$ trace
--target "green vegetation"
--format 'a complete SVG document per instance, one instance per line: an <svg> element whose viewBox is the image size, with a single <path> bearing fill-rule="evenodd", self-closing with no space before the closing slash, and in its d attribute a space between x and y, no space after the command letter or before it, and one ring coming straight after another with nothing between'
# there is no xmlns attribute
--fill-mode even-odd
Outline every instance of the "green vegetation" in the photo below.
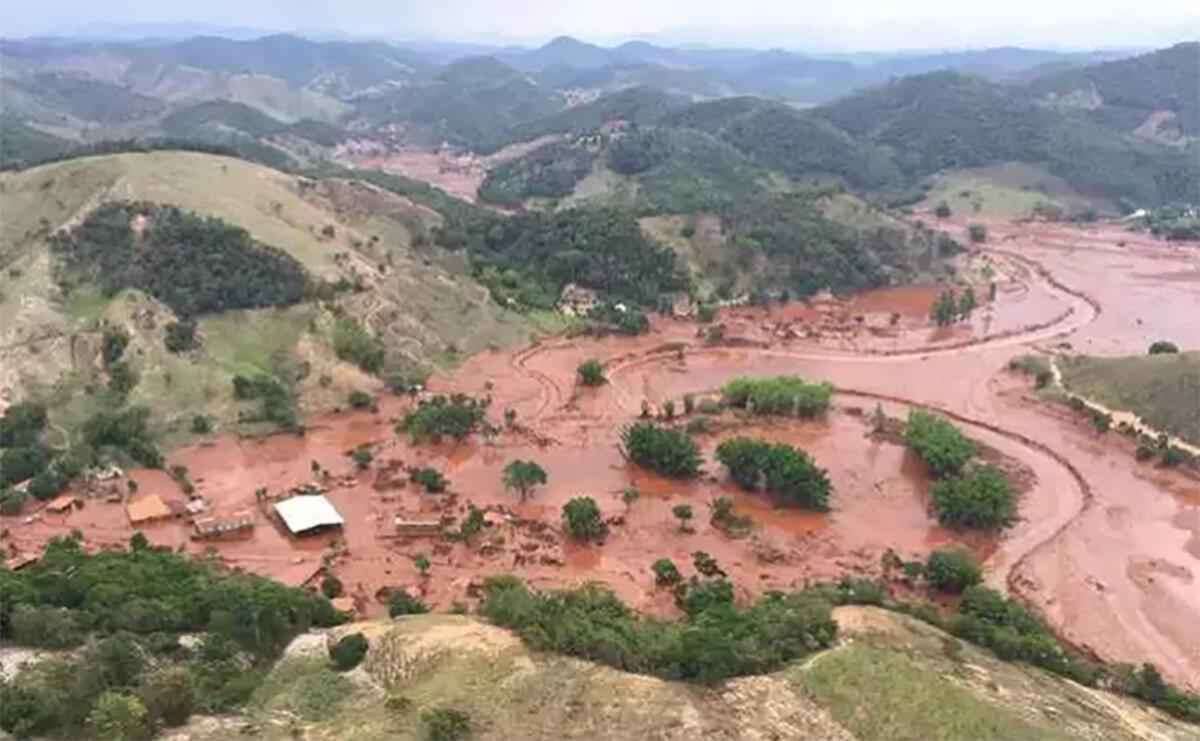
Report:
<svg viewBox="0 0 1200 741"><path fill-rule="evenodd" d="M580 365L577 370L577 375L581 384L592 387L603 385L607 380L604 373L603 365L597 359L589 359Z"/></svg>
<svg viewBox="0 0 1200 741"><path fill-rule="evenodd" d="M504 163L489 172L479 190L479 196L484 200L502 205L515 206L521 205L527 198L560 198L571 194L577 184L591 171L595 156L588 147L560 141L542 146L525 156Z"/></svg>
<svg viewBox="0 0 1200 741"><path fill-rule="evenodd" d="M818 467L808 454L784 443L773 443L742 437L725 440L718 447L716 453L717 460L727 467L731 476L742 488L752 491L764 488L780 506L800 507L827 512L832 487L826 471Z"/></svg>
<svg viewBox="0 0 1200 741"><path fill-rule="evenodd" d="M365 391L355 390L350 393L347 399L348 404L352 409L359 410L369 409L375 406L375 400L373 396Z"/></svg>
<svg viewBox="0 0 1200 741"><path fill-rule="evenodd" d="M369 647L366 637L360 632L347 635L338 640L329 650L330 658L336 670L344 672L357 667L365 657Z"/></svg>
<svg viewBox="0 0 1200 741"><path fill-rule="evenodd" d="M825 413L829 406L834 386L825 382L811 383L793 375L770 378L748 378L744 377L733 379L722 388L723 401L732 407L744 408L761 415L783 415L805 417L816 417Z"/></svg>
<svg viewBox="0 0 1200 741"><path fill-rule="evenodd" d="M377 375L383 370L385 361L385 349L382 342L355 320L349 317L340 317L334 325L332 339L334 351L339 359L352 363L367 373Z"/></svg>
<svg viewBox="0 0 1200 741"><path fill-rule="evenodd" d="M423 487L427 493L434 494L443 492L448 488L449 483L445 476L439 471L433 468L427 467L423 467L413 471L410 475L410 480L415 483Z"/></svg>
<svg viewBox="0 0 1200 741"><path fill-rule="evenodd" d="M563 506L563 522L568 533L577 540L601 540L607 536L608 528L594 499L590 497L574 497Z"/></svg>
<svg viewBox="0 0 1200 741"><path fill-rule="evenodd" d="M935 550L929 557L925 565L924 574L930 585L944 592L957 594L982 582L982 571L978 563L970 553L959 549L946 549L944 550Z"/></svg>
<svg viewBox="0 0 1200 741"><path fill-rule="evenodd" d="M973 243L982 243L987 241L988 232L986 226L982 224L973 223L968 226L968 231L970 239Z"/></svg>
<svg viewBox="0 0 1200 741"><path fill-rule="evenodd" d="M1169 241L1177 241L1200 240L1200 211L1195 206L1173 205L1150 209L1143 221L1152 234L1159 236Z"/></svg>
<svg viewBox="0 0 1200 741"><path fill-rule="evenodd" d="M389 616L393 618L402 616L424 614L429 612L429 608L419 599L413 597L404 590L396 590L391 596L389 600Z"/></svg>
<svg viewBox="0 0 1200 741"><path fill-rule="evenodd" d="M651 569L655 576L655 583L659 586L673 587L682 581L682 576L674 562L666 558L662 558L653 563Z"/></svg>
<svg viewBox="0 0 1200 741"><path fill-rule="evenodd" d="M1135 414L1153 428L1200 446L1200 415L1197 411L1196 399L1200 397L1200 352L1182 352L1177 354L1161 354L1111 358L1071 357L1059 361L1064 383L1069 391L1095 401L1111 409L1128 411Z"/></svg>
<svg viewBox="0 0 1200 741"><path fill-rule="evenodd" d="M245 230L229 225L219 219L200 217L173 207L139 203L110 203L97 208L76 229L55 236L52 244L64 263L58 277L62 288L68 294L77 286L94 282L109 296L128 288L140 289L169 305L181 318L230 310L295 304L303 299L309 282L301 265L288 254L254 241ZM144 228L134 228L144 218Z"/></svg>
<svg viewBox="0 0 1200 741"><path fill-rule="evenodd" d="M480 613L497 625L513 629L534 649L563 653L603 663L626 671L700 682L716 682L730 677L767 672L831 644L837 634L829 602L808 593L768 595L743 611L726 602L713 603L706 609L691 612L683 622L671 623L640 617L602 587L593 584L573 591L548 593L534 592L514 577L499 577L488 580Z"/></svg>
<svg viewBox="0 0 1200 741"><path fill-rule="evenodd" d="M17 167L63 155L71 149L71 142L22 123L17 117L0 114L0 168Z"/></svg>
<svg viewBox="0 0 1200 741"><path fill-rule="evenodd" d="M423 712L421 717L429 741L461 741L470 737L472 733L472 726L470 718L466 713L453 708L437 707Z"/></svg>
<svg viewBox="0 0 1200 741"><path fill-rule="evenodd" d="M503 482L506 489L518 491L521 502L525 502L532 490L536 487L547 483L547 475L544 469L534 461L515 460L506 465L503 474Z"/></svg>
<svg viewBox="0 0 1200 741"><path fill-rule="evenodd" d="M168 351L175 354L184 353L197 348L199 344L196 335L197 325L191 321L184 320L169 323L165 328L164 344Z"/></svg>
<svg viewBox="0 0 1200 741"><path fill-rule="evenodd" d="M1167 341L1156 341L1150 345L1148 352L1149 355L1171 354L1178 354L1179 350L1178 346L1171 342Z"/></svg>
<svg viewBox="0 0 1200 741"><path fill-rule="evenodd" d="M239 422L246 423L266 422L288 431L299 431L301 427L295 391L291 383L281 379L283 375L275 376L262 374L252 377L238 375L233 378L234 398L239 401L259 401L259 409L254 412L243 411L239 415Z"/></svg>
<svg viewBox="0 0 1200 741"><path fill-rule="evenodd" d="M690 522L694 517L694 510L692 506L688 504L680 504L672 507L672 513L679 521L679 531L682 533L689 533L693 532Z"/></svg>
<svg viewBox="0 0 1200 741"><path fill-rule="evenodd" d="M440 442L445 435L457 440L463 440L484 423L487 403L461 394L455 394L449 397L438 395L420 402L416 410L409 412L397 428L397 432L407 432L417 442Z"/></svg>
<svg viewBox="0 0 1200 741"><path fill-rule="evenodd" d="M672 429L660 427L649 422L638 422L622 430L621 438L621 451L625 457L636 464L671 478L693 478L699 474L702 460L698 446L686 433Z"/></svg>
<svg viewBox="0 0 1200 741"><path fill-rule="evenodd" d="M967 463L976 453L976 446L968 439L949 421L928 412L914 409L910 412L905 431L906 444L923 459L935 477L942 478L952 477L959 474Z"/></svg>
<svg viewBox="0 0 1200 741"><path fill-rule="evenodd" d="M662 293L685 288L685 279L677 266L674 252L648 239L631 214L615 209L572 209L553 213L531 213L479 226L485 230L470 242L473 269L476 276L501 304L514 303L535 308L552 308L566 283L573 283L600 291L610 297L642 305L652 305Z"/></svg>
<svg viewBox="0 0 1200 741"><path fill-rule="evenodd" d="M0 680L0 728L19 736L59 734L78 738L89 721L93 730L121 734L136 728L140 734L158 725L179 725L195 707L206 712L225 712L243 703L262 678L265 670L291 638L311 625L334 626L341 619L325 599L257 577L224 571L215 565L137 543L128 551L105 550L89 556L76 539L62 537L49 543L40 561L18 572L0 571L0 637L20 645L53 648L85 647L79 652L52 658L19 672L14 680ZM200 633L201 641L195 652L180 651L177 641L181 633Z"/></svg>
<svg viewBox="0 0 1200 741"><path fill-rule="evenodd" d="M1003 472L992 466L979 466L968 470L963 476L940 481L934 485L931 494L934 508L941 523L946 526L979 529L997 529L1009 526L1015 521L1017 513L1017 498Z"/></svg>

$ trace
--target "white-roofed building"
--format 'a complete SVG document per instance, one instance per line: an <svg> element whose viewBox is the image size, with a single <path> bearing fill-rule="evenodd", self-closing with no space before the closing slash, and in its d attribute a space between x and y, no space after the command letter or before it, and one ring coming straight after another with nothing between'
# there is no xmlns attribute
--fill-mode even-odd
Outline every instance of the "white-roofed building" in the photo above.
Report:
<svg viewBox="0 0 1200 741"><path fill-rule="evenodd" d="M298 495L273 504L274 509L289 531L294 534L302 534L326 527L341 527L344 523L343 518L324 495Z"/></svg>

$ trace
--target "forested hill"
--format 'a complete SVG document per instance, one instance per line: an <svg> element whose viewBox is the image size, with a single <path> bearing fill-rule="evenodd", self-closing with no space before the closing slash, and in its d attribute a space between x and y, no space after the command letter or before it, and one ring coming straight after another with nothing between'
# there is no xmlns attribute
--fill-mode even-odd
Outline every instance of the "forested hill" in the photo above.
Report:
<svg viewBox="0 0 1200 741"><path fill-rule="evenodd" d="M1183 134L1194 137L1200 135L1200 42L1190 42L1140 56L1052 74L1035 80L1029 87L1037 94L1066 106L1073 106L1084 110L1092 120L1126 131L1133 131L1157 112L1171 112Z"/></svg>

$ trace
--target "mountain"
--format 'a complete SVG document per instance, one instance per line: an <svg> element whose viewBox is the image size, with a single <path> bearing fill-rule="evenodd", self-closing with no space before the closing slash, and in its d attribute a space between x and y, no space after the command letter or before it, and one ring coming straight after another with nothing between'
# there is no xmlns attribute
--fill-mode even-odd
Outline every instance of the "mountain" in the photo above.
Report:
<svg viewBox="0 0 1200 741"><path fill-rule="evenodd" d="M1063 109L1080 111L1090 119L1106 126L1129 132L1145 128L1147 134L1156 135L1160 130L1170 139L1200 136L1200 42L1190 42L1131 58L1048 74L1033 81L1029 88L1050 103Z"/></svg>
<svg viewBox="0 0 1200 741"><path fill-rule="evenodd" d="M568 36L562 36L554 39L538 49L508 56L506 60L522 69L537 70L557 65L567 66L582 69L592 69L607 66L615 62L616 58L610 51L601 47L583 42Z"/></svg>

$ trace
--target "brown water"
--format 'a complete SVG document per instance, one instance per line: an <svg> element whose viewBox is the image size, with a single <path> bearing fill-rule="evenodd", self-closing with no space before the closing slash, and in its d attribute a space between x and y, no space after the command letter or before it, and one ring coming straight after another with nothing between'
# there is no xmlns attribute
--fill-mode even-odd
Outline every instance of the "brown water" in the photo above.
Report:
<svg viewBox="0 0 1200 741"><path fill-rule="evenodd" d="M997 299L970 323L945 334L933 331L925 318L936 287L889 289L846 300L724 312L720 317L733 346L705 347L692 323L658 319L648 337L558 340L513 352L487 352L471 358L454 374L432 380L433 389L492 395L495 422L511 406L522 429L504 431L495 441L415 448L391 429L410 401L388 398L381 412L321 417L307 436L244 441L227 438L173 453L170 462L184 464L218 514L254 508L256 487L281 490L310 481L313 459L336 475L328 496L347 520L342 534L290 539L264 514L248 539L206 544L189 541L185 524L166 521L143 529L152 541L198 553L212 547L232 565L299 584L315 573L336 539L344 541L332 568L372 613L382 609L372 598L382 588L417 586L440 608L465 597L469 583L483 575L516 572L540 587L603 580L636 607L661 614L674 608L654 586L648 566L659 557L672 557L687 575L694 550L713 554L746 595L851 573L874 573L886 547L912 558L962 537L938 527L928 514L924 470L897 445L871 438L862 417L880 403L891 416L903 416L911 405L928 405L955 416L971 435L1030 472L1019 524L998 539L964 542L987 560L989 582L1031 600L1063 635L1111 660L1156 662L1171 679L1200 687L1200 584L1200 482L1135 464L1124 440L1098 437L1069 415L1031 399L1026 381L1004 372L1008 360L1038 344L1068 343L1090 353L1141 353L1153 338L1200 348L1198 251L1169 247L1115 229L994 223L988 248L1000 278ZM791 373L833 381L840 390L828 421L731 427L701 438L706 454L730 434L753 434L802 446L829 470L835 489L830 514L776 510L763 496L739 491L711 461L706 476L691 483L664 480L624 463L616 447L619 428L635 419L643 407L710 391L734 376ZM33 522L5 519L19 550L30 551L53 534L81 528L92 546L120 545L133 533L120 505L91 501L83 511ZM460 518L469 502L494 511L495 524L473 546L389 537L393 515ZM452 495L428 496L409 486L377 491L374 471L356 473L345 454L362 443L375 446L377 468L393 462L439 467L452 481ZM565 543L558 520L563 503L580 494L593 497L614 526L602 546ZM517 458L537 460L549 473L550 482L523 505L500 484L502 467ZM707 502L726 495L756 524L749 538L731 540L708 524ZM580 390L573 381L576 366L592 356L606 363L610 384ZM180 497L173 483L157 472L136 472L142 492ZM695 533L681 534L670 508L683 501L693 505ZM420 580L411 558L425 552L434 563L430 579ZM824 326L815 336L781 333L781 325ZM889 336L870 331L872 316L888 316ZM627 507L619 493L632 485L643 495Z"/></svg>

